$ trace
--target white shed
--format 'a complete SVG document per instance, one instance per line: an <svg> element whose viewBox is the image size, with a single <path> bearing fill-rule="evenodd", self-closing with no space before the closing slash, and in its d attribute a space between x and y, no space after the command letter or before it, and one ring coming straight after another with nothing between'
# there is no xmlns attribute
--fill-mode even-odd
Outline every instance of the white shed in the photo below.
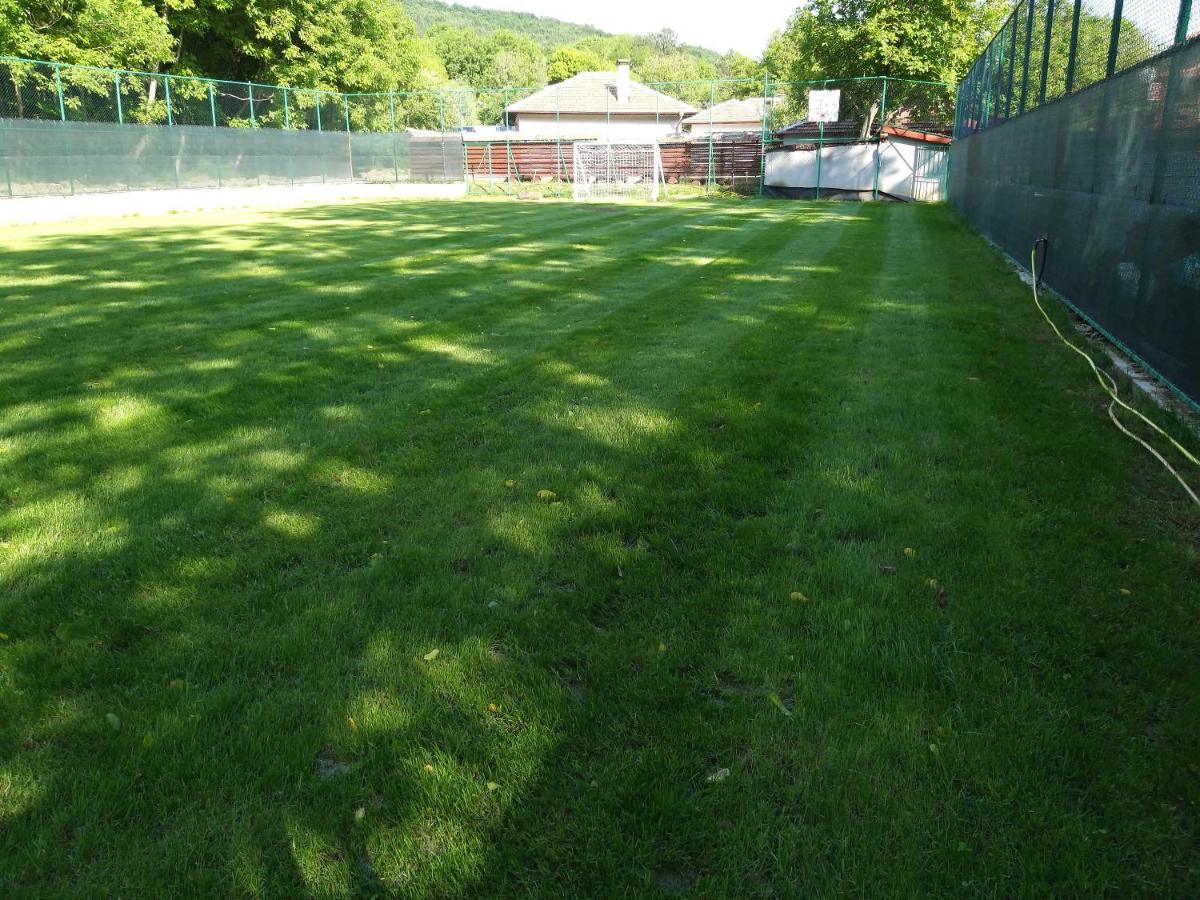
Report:
<svg viewBox="0 0 1200 900"><path fill-rule="evenodd" d="M808 144L780 147L768 154L766 164L766 187L803 197L815 194L819 183L822 196L856 197L865 199L877 192L897 199L927 201L944 201L948 165L950 137L887 126L882 129L879 141L857 141L819 146Z"/></svg>

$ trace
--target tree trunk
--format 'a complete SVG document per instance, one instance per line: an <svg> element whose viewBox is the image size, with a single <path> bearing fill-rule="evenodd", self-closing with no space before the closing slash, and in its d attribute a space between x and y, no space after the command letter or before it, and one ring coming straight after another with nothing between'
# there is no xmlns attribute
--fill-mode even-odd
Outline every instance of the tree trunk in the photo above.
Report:
<svg viewBox="0 0 1200 900"><path fill-rule="evenodd" d="M860 134L860 140L865 140L870 137L875 119L880 111L880 105L879 101L872 101L867 115L864 119L863 128Z"/></svg>

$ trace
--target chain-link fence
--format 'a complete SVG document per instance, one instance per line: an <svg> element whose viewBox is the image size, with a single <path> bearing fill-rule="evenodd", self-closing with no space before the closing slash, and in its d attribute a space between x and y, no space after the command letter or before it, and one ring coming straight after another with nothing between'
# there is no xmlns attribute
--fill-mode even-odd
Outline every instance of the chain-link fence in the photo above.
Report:
<svg viewBox="0 0 1200 900"><path fill-rule="evenodd" d="M770 82L764 132L775 137L775 143L767 148L764 163L766 191L778 196L813 198L940 200L944 197L954 100L953 85L880 76L807 82ZM838 91L838 113L835 121L815 121L809 109L811 91Z"/></svg>
<svg viewBox="0 0 1200 900"><path fill-rule="evenodd" d="M1025 265L1035 239L1048 238L1048 255L1041 270L1046 282L1089 321L1191 401L1200 405L1200 0L1024 0L960 86L950 194L952 203L976 228Z"/></svg>
<svg viewBox="0 0 1200 900"><path fill-rule="evenodd" d="M616 73L586 73L562 83L539 88L448 87L416 92L346 93L0 58L0 157L8 196L157 187L332 181L466 181L475 191L511 193L530 189L565 193L571 180L572 143L576 140L653 140L661 144L667 184L680 192L725 190L798 196L939 198L945 152L938 140L950 131L952 86L884 77L789 83L764 78L642 83L629 79L625 95L617 88ZM835 122L809 122L809 90L838 90L841 102ZM922 135L933 138L916 152L909 144Z"/></svg>
<svg viewBox="0 0 1200 900"><path fill-rule="evenodd" d="M469 123L465 129L467 176L471 189L484 194L534 190L552 196L570 191L573 140L654 140L660 145L668 193L729 191L799 197L942 199L946 172L946 149L953 124L954 94L953 85L882 77L795 82L760 79L734 79L636 84L630 97L622 102L601 82L587 114L579 113L588 84L566 83L535 90L473 91L464 96L464 109L502 117L495 125ZM829 123L810 121L808 105L810 90L838 91L838 117Z"/></svg>
<svg viewBox="0 0 1200 900"><path fill-rule="evenodd" d="M1020 0L958 89L955 136L961 138L1078 91L1147 60L1200 34L1200 0Z"/></svg>
<svg viewBox="0 0 1200 900"><path fill-rule="evenodd" d="M123 190L361 181L383 183L460 181L463 173L463 146L445 94L437 92L354 94L32 61L0 57L0 196L33 196Z"/></svg>

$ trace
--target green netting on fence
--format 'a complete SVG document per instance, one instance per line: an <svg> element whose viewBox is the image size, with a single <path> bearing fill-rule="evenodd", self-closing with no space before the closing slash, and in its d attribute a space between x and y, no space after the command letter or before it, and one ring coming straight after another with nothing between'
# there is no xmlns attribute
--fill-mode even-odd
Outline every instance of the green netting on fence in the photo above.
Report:
<svg viewBox="0 0 1200 900"><path fill-rule="evenodd" d="M957 101L955 137L963 137L1080 90L1149 59L1200 34L1200 0L1021 0L960 85Z"/></svg>
<svg viewBox="0 0 1200 900"><path fill-rule="evenodd" d="M1034 240L1046 235L1050 249L1043 269L1044 280L1087 318L1191 400L1200 405L1200 114L1200 45L1194 4L1126 1L1105 18L1092 3L1039 1L1032 7L1022 4L960 88L950 195L952 203L980 231L1025 265ZM1027 51L1023 36L1049 33L1049 39ZM1038 61L1026 70L1025 57ZM1088 16L1099 25L1085 28Z"/></svg>
<svg viewBox="0 0 1200 900"><path fill-rule="evenodd" d="M880 77L788 83L762 79L726 79L632 84L630 98L619 99L615 84L591 83L591 108L581 114L578 94L572 86L481 88L454 87L420 92L343 93L154 73L120 71L0 57L0 159L7 169L7 196L130 188L302 182L311 180L452 181L464 177L482 190L512 192L526 181L569 183L573 140L657 140L665 145L672 182L710 190L766 191L771 150L815 154L817 164L812 186L800 185L798 195L878 197L889 192L877 176L892 164L907 166L914 177L936 182L944 151L932 149L918 160L864 145L885 144L889 127L948 134L954 119L951 85ZM842 97L836 122L809 122L809 91L836 90ZM838 147L875 173L866 188L835 175ZM307 139L308 135L342 135L339 140ZM172 136L153 133L152 129L192 132ZM233 134L200 135L203 129Z"/></svg>
<svg viewBox="0 0 1200 900"><path fill-rule="evenodd" d="M457 136L421 135L402 133L344 133L266 128L164 127L132 124L121 125L0 119L0 191L9 196L37 196L148 189L209 188L349 182L388 183L436 183L462 180L462 146Z"/></svg>
<svg viewBox="0 0 1200 900"><path fill-rule="evenodd" d="M952 85L881 77L790 82L759 79L711 81L654 82L639 85L637 130L643 137L652 133L660 144L668 193L678 184L682 192L723 190L803 197L880 198L899 171L921 183L914 192L910 183L901 196L939 199L944 191L946 148L939 143L924 154L889 152L888 132L904 128L947 140L953 125L954 90ZM510 124L520 124L519 130L494 131L467 125L466 142L467 176L471 188L481 193L510 193L532 183L545 194L567 193L572 176L572 143L576 138L622 140L631 134L619 115L615 98L590 119L571 114L573 88L553 85L538 91L534 103L520 102L533 91L498 90L463 93L464 110L510 109ZM820 123L809 121L809 91L836 90L841 98L836 122ZM818 158L814 170L796 178L795 162L808 154Z"/></svg>

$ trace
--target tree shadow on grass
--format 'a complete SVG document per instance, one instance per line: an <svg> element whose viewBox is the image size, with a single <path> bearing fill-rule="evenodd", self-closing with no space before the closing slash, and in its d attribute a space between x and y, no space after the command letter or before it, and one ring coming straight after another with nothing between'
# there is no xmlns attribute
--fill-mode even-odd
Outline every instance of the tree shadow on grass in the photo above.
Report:
<svg viewBox="0 0 1200 900"><path fill-rule="evenodd" d="M793 742L817 755L818 737L776 733L789 718L814 723L853 693L841 678L822 691L784 659L789 640L841 633L858 615L846 603L820 615L788 596L795 582L837 583L844 570L819 571L826 548L795 543L826 509L839 558L870 560L895 523L867 515L883 498L859 495L871 467L846 482L816 477L806 503L786 502L862 374L847 363L862 345L868 305L845 300L879 280L888 233L879 211L708 206L664 211L636 208L596 221L574 207L425 204L306 211L196 232L186 225L123 238L114 262L112 235L45 238L12 269L22 299L0 323L0 340L38 330L55 351L25 346L4 381L2 538L14 553L3 571L6 678L0 696L6 804L0 884L68 893L636 893L742 886L761 893L788 877L777 830L797 813L786 787L811 801L821 788L799 772ZM953 701L934 690L942 667L923 668L896 703L903 721L943 721ZM738 801L736 784L705 780L724 766L785 785ZM56 277L103 266L106 280L64 303ZM926 608L907 638L921 647L945 638L946 622ZM901 762L925 786L937 782L925 757ZM884 318L898 328L914 313L899 303ZM781 816L766 828L750 820L775 803Z"/></svg>
<svg viewBox="0 0 1200 900"><path fill-rule="evenodd" d="M647 251L604 242L675 239L693 218L635 213L585 228L584 265L541 268L562 258L552 221L507 210L467 230L442 258L469 266L451 275L426 263L412 276L396 265L363 280L354 270L322 268L353 233L366 255L388 244L391 209L319 215L321 240L281 253L285 227L221 230L211 250L197 251L187 229L133 238L87 292L64 304L58 274L112 254L112 235L46 242L13 267L13 283L30 294L5 319L6 338L35 328L63 352L20 354L4 384L11 507L3 523L10 556L3 613L18 694L5 697L12 778L30 785L9 815L7 833L44 836L9 875L150 889L161 882L219 887L233 877L212 830L233 815L238 823L229 842L250 879L260 844L270 885L278 884L293 854L331 863L332 880L366 878L362 857L322 848L347 814L309 816L326 795L361 797L362 746L380 742L393 769L399 747L413 768L383 785L379 808L407 821L398 810L430 801L412 786L421 754L452 745L457 765L475 773L496 762L486 726L453 705L416 655L425 640L495 649L497 631L515 644L544 635L540 607L561 598L597 605L584 575L609 565L612 546L588 552L568 577L554 571L554 548L575 525L569 519L525 527L526 515L561 517L561 509L507 489L493 454L498 443L510 463L588 482L589 500L602 508L622 476L646 465L640 419L671 421L629 385L608 393L615 433L594 447L574 428L546 426L544 406L583 396L605 378L564 366L560 345L581 329L644 315L633 303L610 304L607 293ZM365 663L368 648L390 667L404 654L402 729L346 726ZM272 248L270 266L261 275L220 269L229 240ZM528 624L500 627L486 617L484 596L529 603ZM566 708L555 681L527 661L514 678L555 689L544 701L549 722ZM516 496L525 510L492 535L479 519ZM330 310L326 293L359 276L362 305ZM403 216L447 228L441 208ZM280 808L290 812L291 832L278 832ZM488 284L471 284L480 265L487 265ZM730 253L714 244L698 262ZM275 807L281 784L299 784ZM326 784L318 770L340 772L346 775ZM307 828L312 852L295 849ZM479 232L500 234L481 249Z"/></svg>

